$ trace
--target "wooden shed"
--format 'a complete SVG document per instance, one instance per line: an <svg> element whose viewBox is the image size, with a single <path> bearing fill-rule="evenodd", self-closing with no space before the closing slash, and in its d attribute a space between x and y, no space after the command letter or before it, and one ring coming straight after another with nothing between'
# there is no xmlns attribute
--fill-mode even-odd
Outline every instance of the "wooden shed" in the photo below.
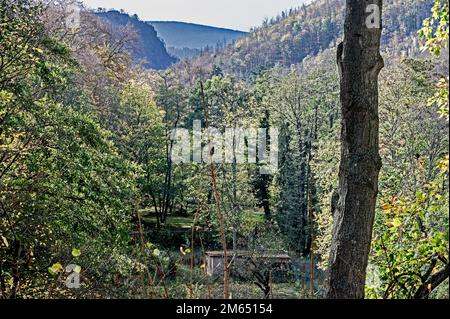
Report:
<svg viewBox="0 0 450 319"><path fill-rule="evenodd" d="M288 271L291 263L291 257L286 252L270 251L259 252L251 251L245 251L241 250L239 251L228 251L227 254L228 260L231 264L231 275L235 274L241 277L248 276L256 267L265 268L269 268L278 272ZM224 255L223 251L208 251L206 254L206 264L207 274L212 277L217 276L221 276L223 273L223 265Z"/></svg>

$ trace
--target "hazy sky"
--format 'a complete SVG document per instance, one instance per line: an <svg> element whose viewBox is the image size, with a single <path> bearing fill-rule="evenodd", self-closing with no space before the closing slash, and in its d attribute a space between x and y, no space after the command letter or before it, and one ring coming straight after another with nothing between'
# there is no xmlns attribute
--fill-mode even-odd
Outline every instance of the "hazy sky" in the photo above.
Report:
<svg viewBox="0 0 450 319"><path fill-rule="evenodd" d="M299 6L303 3L309 3L311 0L82 0L89 8L96 8L100 7L107 8L122 9L131 14L136 13L143 20L163 20L190 22L247 31L253 26L259 26L262 22L263 18L275 16L283 10Z"/></svg>

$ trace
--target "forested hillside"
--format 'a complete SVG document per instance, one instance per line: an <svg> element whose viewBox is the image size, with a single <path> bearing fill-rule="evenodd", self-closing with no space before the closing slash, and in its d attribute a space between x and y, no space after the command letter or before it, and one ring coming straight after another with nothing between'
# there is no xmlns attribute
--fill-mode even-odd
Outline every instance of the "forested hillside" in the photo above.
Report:
<svg viewBox="0 0 450 319"><path fill-rule="evenodd" d="M161 69L165 69L177 61L176 59L167 52L164 42L163 43L153 26L143 21L140 21L136 15L132 17L125 13L122 13L118 11L108 11L106 12L97 12L96 15L106 20L116 27L131 27L136 34L136 39L130 51L135 63L143 62L143 67L160 70Z"/></svg>
<svg viewBox="0 0 450 319"><path fill-rule="evenodd" d="M221 54L212 53L204 55L199 63L203 65L210 64L216 65L224 70L231 72L243 78L278 65L286 67L302 62L305 58L316 55L320 52L335 47L342 36L344 19L345 0L318 0L309 5L304 5L300 8L287 10L277 17L265 20L262 26L254 29L249 36L239 40ZM423 21L428 15L432 5L432 1L396 0L385 0L383 11L383 22L384 26L382 38L383 50L392 52L397 55L414 55L420 51L416 35L421 26Z"/></svg>
<svg viewBox="0 0 450 319"><path fill-rule="evenodd" d="M152 26L118 11L92 13L82 8L78 26L68 22L71 16L65 1L0 0L0 299L80 298L203 299L306 299L335 298L336 277L349 287L347 298L394 299L448 299L449 242L448 0L384 0L382 39L364 29L360 44L342 30L346 16L362 10L344 10L345 0L316 0L310 5L286 11L227 47L212 51L204 50L200 57L174 63ZM376 56L377 67L356 62L350 73L347 68L353 61L339 53L355 51ZM368 140L373 150L362 154L354 143ZM364 229L355 229L353 222L367 216ZM345 95L362 89L368 98ZM373 207L359 203L368 197ZM353 253L362 244L367 251ZM368 77L351 77L352 71ZM366 37L374 39L368 47Z"/></svg>

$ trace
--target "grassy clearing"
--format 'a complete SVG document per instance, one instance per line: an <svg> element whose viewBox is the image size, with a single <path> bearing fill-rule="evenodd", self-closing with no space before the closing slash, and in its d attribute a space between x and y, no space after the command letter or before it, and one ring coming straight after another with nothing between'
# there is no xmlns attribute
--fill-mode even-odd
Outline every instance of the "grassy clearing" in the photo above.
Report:
<svg viewBox="0 0 450 319"><path fill-rule="evenodd" d="M189 217L182 217L174 216L176 217L169 216L166 221L164 225L165 226L172 228L176 228L185 229L191 228L193 223L193 218ZM157 218L155 217L143 217L142 219L145 223L150 224L156 224L157 222Z"/></svg>
<svg viewBox="0 0 450 319"><path fill-rule="evenodd" d="M170 295L179 298L206 299L219 299L223 298L223 284L220 282L197 284L199 283L193 283L193 290L192 294L190 293L189 284L175 281L167 284L166 288L168 289ZM295 283L274 283L272 286L272 292L269 299L304 299L309 298L307 291ZM260 299L264 298L264 293L254 284L250 282L232 282L230 286L231 294L231 299ZM162 289L160 293L164 293Z"/></svg>

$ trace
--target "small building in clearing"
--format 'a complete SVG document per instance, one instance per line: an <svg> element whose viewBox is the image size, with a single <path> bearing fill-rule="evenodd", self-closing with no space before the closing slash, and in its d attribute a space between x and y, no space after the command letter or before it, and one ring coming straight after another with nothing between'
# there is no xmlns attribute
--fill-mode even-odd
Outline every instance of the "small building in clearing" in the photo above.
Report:
<svg viewBox="0 0 450 319"><path fill-rule="evenodd" d="M268 251L260 252L239 250L241 251L227 251L227 259L230 264L231 274L232 276L245 277L251 276L254 271L265 271L269 270L275 273L286 273L290 269L291 259L287 253L283 252L274 252ZM223 265L224 255L223 251L208 251L206 254L206 266L207 274L212 277L223 275L224 267Z"/></svg>

